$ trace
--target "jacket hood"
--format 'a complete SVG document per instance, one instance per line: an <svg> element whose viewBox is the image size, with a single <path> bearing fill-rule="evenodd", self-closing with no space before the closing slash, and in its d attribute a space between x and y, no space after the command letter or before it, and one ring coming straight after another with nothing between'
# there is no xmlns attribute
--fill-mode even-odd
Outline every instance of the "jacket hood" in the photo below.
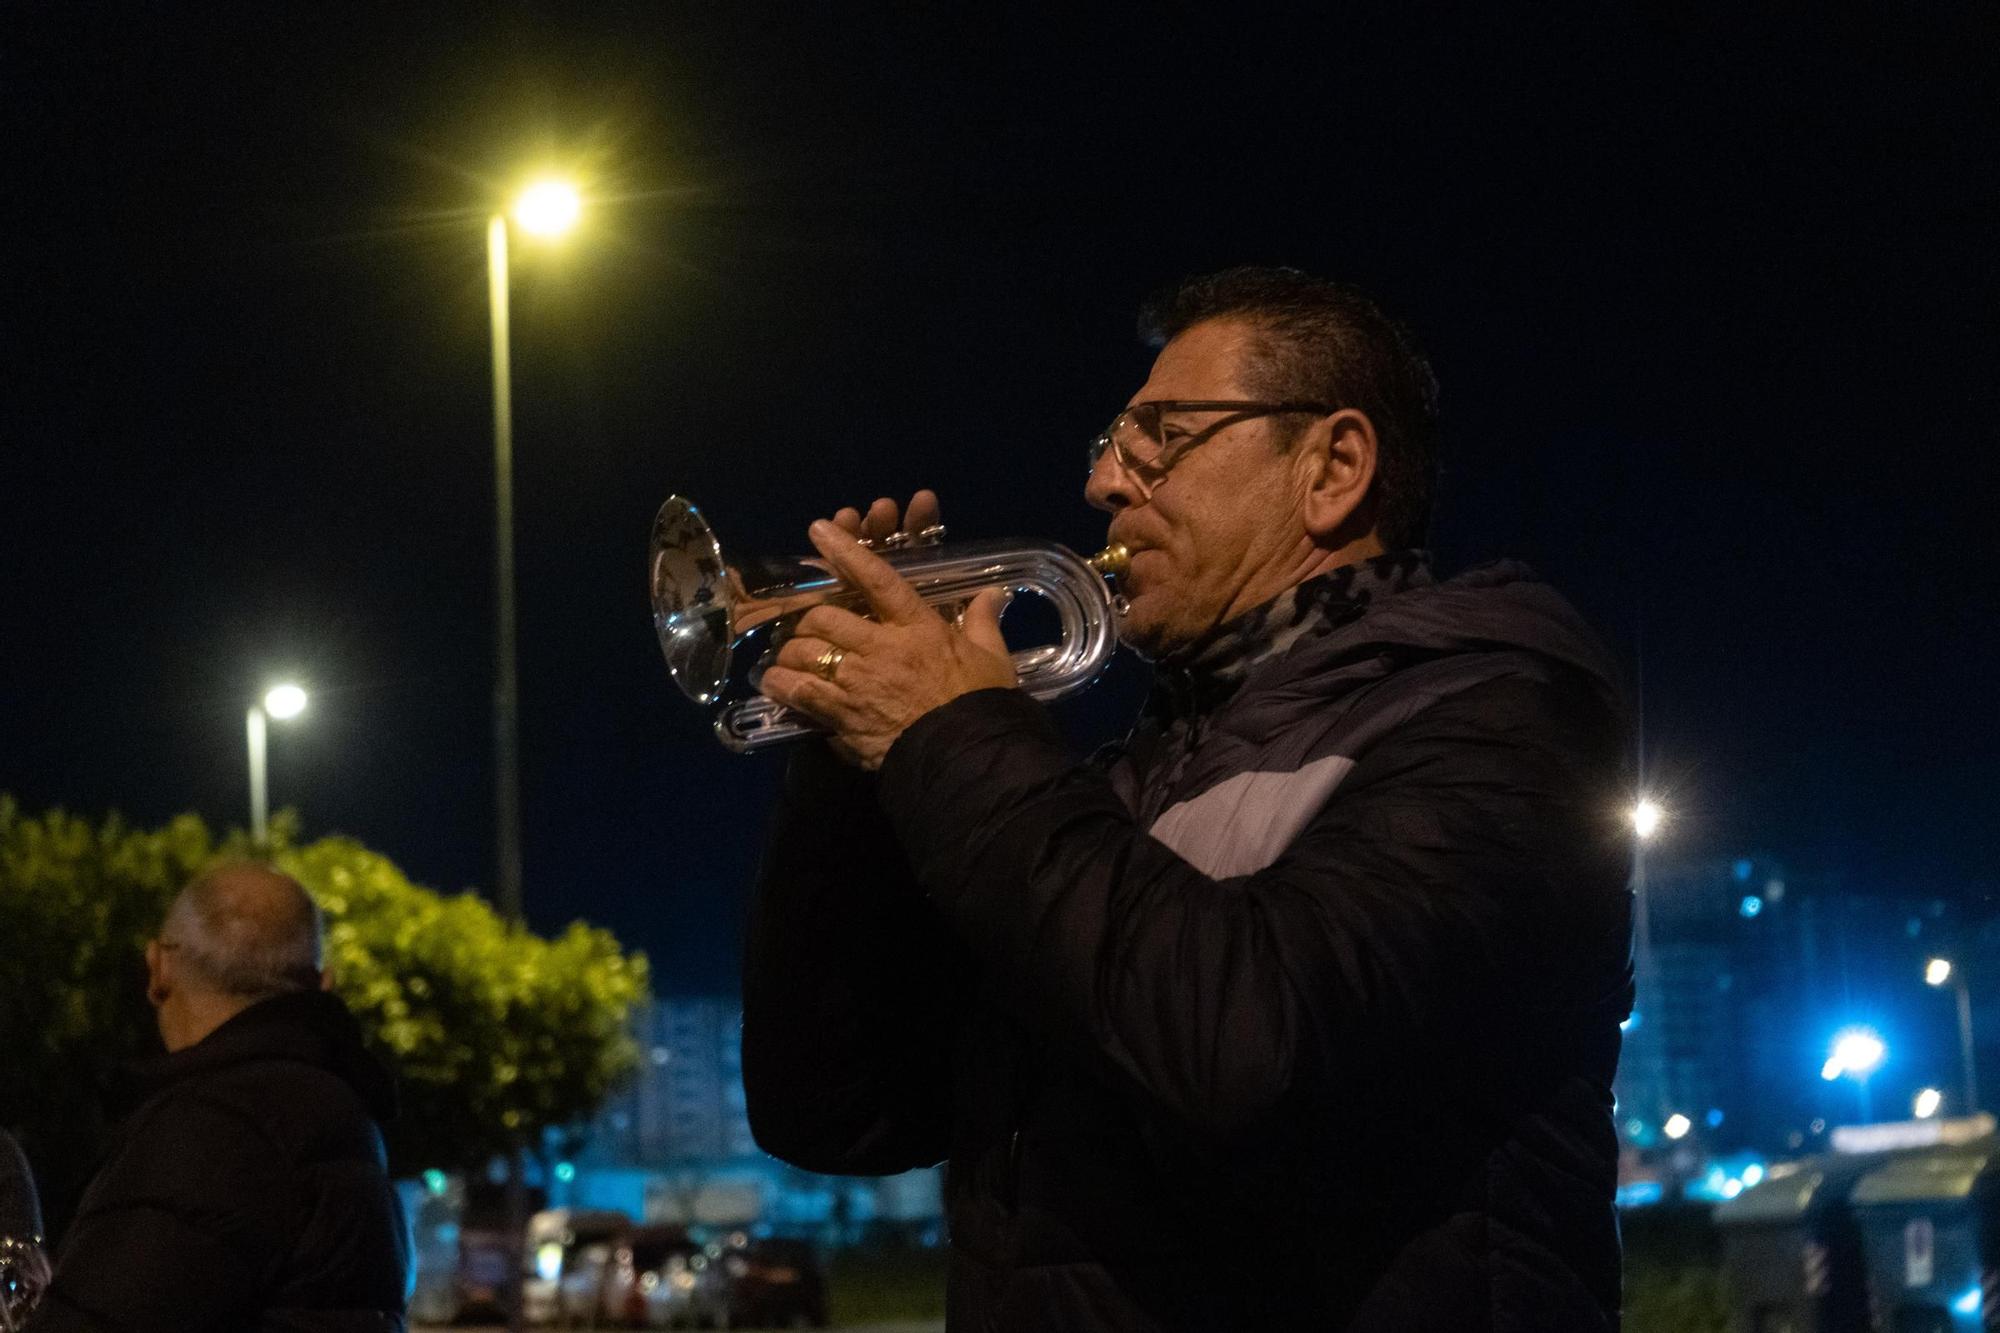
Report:
<svg viewBox="0 0 2000 1333"><path fill-rule="evenodd" d="M340 999L319 990L286 994L257 1002L223 1023L194 1046L142 1063L135 1072L141 1095L150 1095L182 1080L242 1063L278 1059L299 1061L327 1070L349 1084L380 1123L393 1119L397 1110L396 1083L387 1068L366 1050L360 1026Z"/></svg>

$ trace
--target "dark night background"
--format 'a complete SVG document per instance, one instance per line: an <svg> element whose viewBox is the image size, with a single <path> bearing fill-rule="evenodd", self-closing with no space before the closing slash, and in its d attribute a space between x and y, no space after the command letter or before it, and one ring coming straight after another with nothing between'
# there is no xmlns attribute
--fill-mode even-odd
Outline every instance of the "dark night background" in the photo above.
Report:
<svg viewBox="0 0 2000 1333"><path fill-rule="evenodd" d="M738 550L802 550L804 522L838 504L934 484L959 534L1038 534L1094 551L1103 526L1080 500L1083 444L1144 377L1132 308L1164 280L1241 261L1288 262L1360 283L1419 326L1443 378L1449 450L1436 547L1445 565L1520 554L1572 593L1643 673L1648 761L1674 811L1672 852L1762 853L1853 886L1989 895L1994 889L1994 440L2000 359L1994 8L1940 5L1723 17L1589 5L1296 21L1239 6L1119 12L982 6L131 6L14 6L0 42L6 142L5 397L0 406L0 790L84 811L244 821L242 711L274 675L297 672L314 692L306 718L272 732L272 803L300 809L307 834L351 832L440 888L490 884L491 476L482 218L528 166L581 164L594 210L557 253L517 247L514 294L527 902L538 926L585 915L651 953L662 992L724 990L775 762L726 756L666 677L649 624L641 569L650 516L669 491L696 496ZM1083 742L1113 735L1143 686L1131 662L1065 713Z"/></svg>

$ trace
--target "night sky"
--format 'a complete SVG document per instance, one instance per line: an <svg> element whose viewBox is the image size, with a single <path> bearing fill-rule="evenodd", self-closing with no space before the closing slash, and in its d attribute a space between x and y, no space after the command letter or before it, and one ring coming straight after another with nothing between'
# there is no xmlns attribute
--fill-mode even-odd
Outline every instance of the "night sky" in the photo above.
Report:
<svg viewBox="0 0 2000 1333"><path fill-rule="evenodd" d="M540 927L585 915L652 954L661 992L726 989L776 761L727 756L667 678L648 623L643 556L652 512L671 491L695 496L737 550L798 551L811 516L932 484L960 535L1033 534L1096 550L1103 520L1081 503L1085 443L1144 377L1133 307L1164 281L1239 262L1287 262L1363 285L1418 326L1443 380L1448 454L1436 546L1442 566L1520 555L1572 594L1642 675L1648 761L1674 810L1673 852L1760 853L1854 887L1990 895L1995 885L1995 421L2000 418L2000 195L1994 7L1944 4L1750 19L1600 5L1491 7L1482 18L1257 19L1248 5L1078 16L1076 8L745 5L14 5L0 25L0 104L6 108L5 395L0 407L0 790L85 812L245 821L242 711L271 678L296 672L314 692L310 713L271 736L273 805L298 807L308 834L352 833L441 889L491 883L491 454L482 220L530 166L575 165L591 186L589 224L553 251L517 248L514 294L527 902ZM1128 660L1064 715L1082 744L1114 736L1143 693L1144 669Z"/></svg>

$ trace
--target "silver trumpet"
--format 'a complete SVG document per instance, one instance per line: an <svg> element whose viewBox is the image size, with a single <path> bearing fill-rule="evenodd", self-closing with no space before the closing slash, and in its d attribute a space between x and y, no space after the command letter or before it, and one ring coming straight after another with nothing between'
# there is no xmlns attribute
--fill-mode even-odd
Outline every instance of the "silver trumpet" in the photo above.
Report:
<svg viewBox="0 0 2000 1333"><path fill-rule="evenodd" d="M822 732L818 725L757 692L762 674L805 611L825 603L868 614L866 599L811 558L730 562L697 506L676 495L665 502L654 520L648 561L655 628L671 674L683 693L714 712L716 733L724 745L741 754ZM1051 542L996 541L944 544L940 526L865 544L876 550L931 605L952 619L977 593L992 588L1037 595L1049 601L1060 623L1060 641L1012 652L1019 687L1037 699L1052 700L1076 693L1094 681L1115 650L1120 602L1106 582L1124 575L1131 553L1118 543L1087 559Z"/></svg>

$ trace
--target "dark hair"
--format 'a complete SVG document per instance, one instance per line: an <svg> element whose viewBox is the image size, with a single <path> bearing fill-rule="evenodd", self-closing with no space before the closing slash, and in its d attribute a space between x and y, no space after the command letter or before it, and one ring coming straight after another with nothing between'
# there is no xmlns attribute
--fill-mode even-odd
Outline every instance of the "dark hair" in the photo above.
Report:
<svg viewBox="0 0 2000 1333"><path fill-rule="evenodd" d="M1365 413L1375 427L1379 448L1374 486L1378 534L1392 548L1424 545L1428 534L1436 467L1437 381L1411 333L1357 289L1284 267L1243 266L1187 279L1147 302L1140 313L1140 337L1157 348L1197 324L1226 317L1247 321L1260 333L1248 372L1249 388L1263 398L1324 400Z"/></svg>

